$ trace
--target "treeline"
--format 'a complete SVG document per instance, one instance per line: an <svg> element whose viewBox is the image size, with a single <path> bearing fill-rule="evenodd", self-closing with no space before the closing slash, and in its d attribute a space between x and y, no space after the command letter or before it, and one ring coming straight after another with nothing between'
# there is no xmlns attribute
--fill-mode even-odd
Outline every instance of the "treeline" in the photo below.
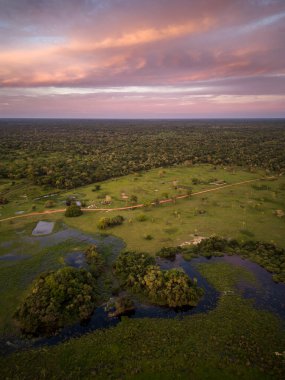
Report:
<svg viewBox="0 0 285 380"><path fill-rule="evenodd" d="M231 120L211 121L114 121L46 120L1 120L0 125L0 178L18 179L26 178L35 184L51 186L55 188L66 189L104 180L138 171L184 163L190 164L203 163L210 163L214 165L238 165L251 168L260 167L273 171L280 172L285 171L285 135L284 120L268 121L264 120L236 121Z"/></svg>

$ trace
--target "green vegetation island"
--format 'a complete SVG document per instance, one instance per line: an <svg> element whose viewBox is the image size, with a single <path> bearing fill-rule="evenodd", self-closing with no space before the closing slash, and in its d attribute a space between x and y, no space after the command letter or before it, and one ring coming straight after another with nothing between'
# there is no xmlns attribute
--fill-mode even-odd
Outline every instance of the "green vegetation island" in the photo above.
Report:
<svg viewBox="0 0 285 380"><path fill-rule="evenodd" d="M285 379L285 370L285 120L114 121L70 120L26 120L0 120L0 379L175 379Z"/></svg>

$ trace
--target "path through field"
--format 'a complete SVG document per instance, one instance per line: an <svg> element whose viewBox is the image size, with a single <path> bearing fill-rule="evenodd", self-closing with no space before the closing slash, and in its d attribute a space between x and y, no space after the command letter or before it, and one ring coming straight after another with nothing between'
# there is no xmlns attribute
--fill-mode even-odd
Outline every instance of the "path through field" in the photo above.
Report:
<svg viewBox="0 0 285 380"><path fill-rule="evenodd" d="M48 210L41 212L35 212L27 214L23 214L2 219L0 219L0 222L2 222L20 218L29 217L40 215L46 215L58 213L62 213L66 211L66 209L59 209L55 210ZM191 198L193 196L216 191L226 188L241 185L261 180L259 179L254 179L231 184L219 186L214 188L199 191L191 194ZM144 204L135 205L118 208L98 208L94 209L82 208L82 211L87 212L105 211L106 212L117 211L121 211L133 209L141 208L145 206ZM171 199L159 200L159 204L171 203L174 200L172 198ZM185 195L181 195L176 197L176 199L182 199L190 196L186 193Z"/></svg>

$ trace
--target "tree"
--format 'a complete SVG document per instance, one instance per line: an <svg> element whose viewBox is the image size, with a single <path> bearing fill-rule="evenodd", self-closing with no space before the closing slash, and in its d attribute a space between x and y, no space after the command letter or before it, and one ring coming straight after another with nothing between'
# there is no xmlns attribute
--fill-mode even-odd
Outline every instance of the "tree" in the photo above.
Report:
<svg viewBox="0 0 285 380"><path fill-rule="evenodd" d="M82 215L83 211L82 213L81 207L76 205L77 204L70 204L72 205L68 206L65 212L65 216L68 217L78 217L78 216Z"/></svg>
<svg viewBox="0 0 285 380"><path fill-rule="evenodd" d="M102 272L104 265L104 260L102 256L98 251L96 245L92 244L94 245L91 245L86 249L84 253L85 253L86 261L90 267L91 270L93 275L97 276Z"/></svg>
<svg viewBox="0 0 285 380"><path fill-rule="evenodd" d="M66 325L82 320L88 319L94 310L96 298L96 283L94 278L91 273L83 269L78 269L66 267L55 272L51 272L43 274L35 280L29 293L21 305L16 312L15 317L19 323L21 329L24 333L36 336L52 334Z"/></svg>
<svg viewBox="0 0 285 380"><path fill-rule="evenodd" d="M124 220L124 217L120 215L118 215L111 218L104 217L100 219L97 225L98 228L103 230L109 227L111 227L122 224Z"/></svg>

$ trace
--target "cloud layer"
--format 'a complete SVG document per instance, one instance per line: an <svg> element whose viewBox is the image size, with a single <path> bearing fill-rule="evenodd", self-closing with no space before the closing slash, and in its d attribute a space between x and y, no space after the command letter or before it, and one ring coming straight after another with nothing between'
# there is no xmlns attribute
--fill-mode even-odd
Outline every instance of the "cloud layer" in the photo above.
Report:
<svg viewBox="0 0 285 380"><path fill-rule="evenodd" d="M285 0L175 0L143 0L0 0L0 116L5 117L58 117L224 117L285 117Z"/></svg>

